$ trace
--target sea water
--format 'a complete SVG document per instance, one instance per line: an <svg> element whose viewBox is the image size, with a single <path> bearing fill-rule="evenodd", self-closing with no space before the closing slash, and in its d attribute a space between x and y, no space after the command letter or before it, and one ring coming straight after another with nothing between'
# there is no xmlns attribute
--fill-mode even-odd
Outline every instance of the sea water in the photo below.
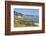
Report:
<svg viewBox="0 0 46 36"><path fill-rule="evenodd" d="M24 18L31 19L35 22L38 23L39 21L39 16L35 15L25 15Z"/></svg>

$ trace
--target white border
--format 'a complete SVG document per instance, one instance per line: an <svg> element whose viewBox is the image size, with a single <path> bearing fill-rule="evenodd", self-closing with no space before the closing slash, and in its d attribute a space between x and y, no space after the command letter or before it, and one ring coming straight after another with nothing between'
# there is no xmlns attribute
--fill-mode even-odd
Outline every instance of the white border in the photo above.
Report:
<svg viewBox="0 0 46 36"><path fill-rule="evenodd" d="M16 5L11 5L11 31L23 31L34 30L42 30L42 7L40 6L28 6ZM39 9L39 27L24 27L18 28L14 28L14 8L23 8L34 9Z"/></svg>

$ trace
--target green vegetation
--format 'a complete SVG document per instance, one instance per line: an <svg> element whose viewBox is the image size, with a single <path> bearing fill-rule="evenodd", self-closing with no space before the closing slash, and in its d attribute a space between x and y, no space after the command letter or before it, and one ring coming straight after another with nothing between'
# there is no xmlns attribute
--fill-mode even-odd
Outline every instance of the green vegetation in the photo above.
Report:
<svg viewBox="0 0 46 36"><path fill-rule="evenodd" d="M32 26L38 27L38 25L29 26L21 24L14 24L14 27L34 27Z"/></svg>
<svg viewBox="0 0 46 36"><path fill-rule="evenodd" d="M20 23L16 24L15 23L16 22L32 22L32 19L20 18L14 17L14 23L14 27L31 27L23 24L18 24ZM32 24L32 26L36 26L38 25Z"/></svg>
<svg viewBox="0 0 46 36"><path fill-rule="evenodd" d="M15 24L14 27L30 27L22 24Z"/></svg>
<svg viewBox="0 0 46 36"><path fill-rule="evenodd" d="M20 18L14 18L19 21L17 22L32 22L32 19Z"/></svg>
<svg viewBox="0 0 46 36"><path fill-rule="evenodd" d="M32 22L32 19L20 18L14 17L14 26L17 27L29 27L27 25L21 24L17 23L19 24L15 24L15 22Z"/></svg>

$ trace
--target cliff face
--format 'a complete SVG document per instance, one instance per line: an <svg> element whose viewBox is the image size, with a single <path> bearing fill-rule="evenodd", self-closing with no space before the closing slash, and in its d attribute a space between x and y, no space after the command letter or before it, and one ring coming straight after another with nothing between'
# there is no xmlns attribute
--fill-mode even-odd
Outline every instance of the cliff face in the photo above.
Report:
<svg viewBox="0 0 46 36"><path fill-rule="evenodd" d="M14 15L17 16L23 16L25 14L19 13L14 11Z"/></svg>

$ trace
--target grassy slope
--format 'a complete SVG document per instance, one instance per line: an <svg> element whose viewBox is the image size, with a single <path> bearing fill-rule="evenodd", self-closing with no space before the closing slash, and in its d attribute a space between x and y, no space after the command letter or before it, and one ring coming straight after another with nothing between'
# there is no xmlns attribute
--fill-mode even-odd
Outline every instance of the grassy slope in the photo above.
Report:
<svg viewBox="0 0 46 36"><path fill-rule="evenodd" d="M27 19L23 18L25 19L16 18L15 19L19 21L17 22L32 22L32 19ZM14 27L29 27L29 26L21 24L14 24ZM38 25L33 25L36 26ZM15 22L15 21L14 20L14 22Z"/></svg>
<svg viewBox="0 0 46 36"><path fill-rule="evenodd" d="M17 20L23 22L32 22L32 19L30 19L22 18L24 19L20 18L14 18Z"/></svg>
<svg viewBox="0 0 46 36"><path fill-rule="evenodd" d="M25 25L19 24L15 24L14 27L30 27Z"/></svg>

